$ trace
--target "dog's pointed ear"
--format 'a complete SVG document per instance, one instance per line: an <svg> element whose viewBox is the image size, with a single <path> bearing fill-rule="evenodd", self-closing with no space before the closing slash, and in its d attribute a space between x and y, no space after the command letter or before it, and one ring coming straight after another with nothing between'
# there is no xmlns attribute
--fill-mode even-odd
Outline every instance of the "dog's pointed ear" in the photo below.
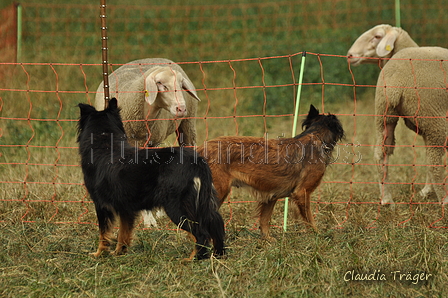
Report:
<svg viewBox="0 0 448 298"><path fill-rule="evenodd" d="M319 111L320 110L316 109L311 103L309 113L308 112L308 117L312 117L311 118L315 117L319 115Z"/></svg>
<svg viewBox="0 0 448 298"><path fill-rule="evenodd" d="M78 106L80 108L80 112L81 116L85 116L91 114L92 112L96 112L96 109L92 106L87 104L79 103Z"/></svg>
<svg viewBox="0 0 448 298"><path fill-rule="evenodd" d="M316 109L311 103L309 112L307 116L303 121L302 124L302 130L305 126L305 128L308 128L314 121L319 115L319 111L320 110Z"/></svg>
<svg viewBox="0 0 448 298"><path fill-rule="evenodd" d="M110 99L108 104L108 108L112 110L118 109L118 105L117 100L114 96L114 98Z"/></svg>

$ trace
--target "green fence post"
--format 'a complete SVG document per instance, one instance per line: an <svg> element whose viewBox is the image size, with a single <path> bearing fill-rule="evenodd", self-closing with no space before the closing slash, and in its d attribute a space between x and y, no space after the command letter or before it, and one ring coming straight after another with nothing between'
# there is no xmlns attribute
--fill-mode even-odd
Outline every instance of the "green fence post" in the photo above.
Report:
<svg viewBox="0 0 448 298"><path fill-rule="evenodd" d="M17 34L16 57L16 62L21 62L22 42L22 6L18 3L16 4L17 10Z"/></svg>
<svg viewBox="0 0 448 298"><path fill-rule="evenodd" d="M401 27L401 17L400 4L400 0L395 0L395 13L396 27Z"/></svg>
<svg viewBox="0 0 448 298"><path fill-rule="evenodd" d="M299 76L298 86L296 98L296 102L294 116L293 126L292 133L292 137L296 136L297 124L299 110L301 93L303 78L304 67L305 65L306 52L305 51L302 53L301 66ZM288 204L289 198L285 198L284 213L284 219L283 228L285 232L287 230L288 208Z"/></svg>

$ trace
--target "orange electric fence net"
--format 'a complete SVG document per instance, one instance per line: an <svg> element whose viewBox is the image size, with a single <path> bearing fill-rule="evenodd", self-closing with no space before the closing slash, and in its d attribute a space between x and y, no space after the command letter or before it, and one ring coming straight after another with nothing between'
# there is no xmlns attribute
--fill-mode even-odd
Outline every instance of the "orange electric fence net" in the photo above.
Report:
<svg viewBox="0 0 448 298"><path fill-rule="evenodd" d="M176 6L158 6L145 9L131 6L110 6L109 20L110 72L132 59L161 56L177 61L192 80L201 99L196 117L198 144L221 135L248 135L273 138L290 136L292 125L302 50L308 50L299 112L301 121L312 103L322 112L336 114L343 124L347 136L335 151L335 162L328 168L323 182L313 195L313 209L319 225L319 217L327 216L331 222L324 225L331 227L341 227L362 217L366 227L373 227L385 209L381 204L376 161L372 155L376 147L375 122L374 97L379 68L369 64L352 70L344 54L354 39L371 26L372 14L376 23L392 23L393 9L389 3L372 8L362 1L310 1L302 5L295 2L283 2L233 5ZM87 192L83 185L76 140L76 127L79 111L76 105L80 102L92 103L98 86L102 79L100 61L100 44L97 5L47 5L27 4L24 8L24 57L34 62L0 63L0 67L7 74L0 87L0 164L1 170L0 221L15 220L26 222L45 221L55 223L96 223L95 212ZM426 215L428 226L445 227L445 211L435 196L424 198L418 194L426 183L426 173L430 167L444 167L445 178L441 183L446 184L446 149L442 165L428 163L425 157L427 148L422 139L402 124L397 125L395 151L389 162L389 185L398 210L394 215L400 225L414 219L416 210ZM250 196L236 188L221 210L228 224L257 226L254 218L249 220L254 204ZM430 34L411 34L419 43L426 44L440 37L438 12L434 12L433 17L422 14L420 19L416 14L406 29L421 25L427 20ZM447 85L438 87L418 86L416 81L411 93L427 89L446 92ZM278 206L272 223L281 227L281 210ZM178 144L172 136L165 142L165 146ZM440 6L426 3L428 11ZM425 118L414 112L417 123ZM410 4L402 10L419 8ZM431 43L444 46L443 41Z"/></svg>
<svg viewBox="0 0 448 298"><path fill-rule="evenodd" d="M91 78L86 75L88 69L99 65L52 64L48 63L16 64L15 76L21 77L21 88L2 88L5 95L1 97L2 147L2 191L1 200L4 205L2 220L14 215L26 222L40 220L60 223L65 222L85 223L94 222L92 205L83 186L76 141L76 124L79 113L75 103L90 102L95 92L90 90L87 83ZM199 143L220 135L249 135L275 137L289 137L292 124L292 114L270 112L269 105L279 99L266 91L272 89L285 89L291 111L293 107L300 53L286 56L207 62L179 63L195 79L198 93L202 100L197 116ZM375 89L373 85L357 86L355 81L342 83L326 81L321 64L322 83L303 83L303 89L318 87L320 96L302 100L301 115L306 113L310 102L319 107L321 111L335 113L342 120L346 133L346 140L337 147L334 163L327 170L324 182L313 198L317 212L328 205L340 205L338 225L348 220L349 209L359 205L369 205L379 208L380 198L372 149L375 145L372 133L376 115L372 112L373 98L358 100L356 91L357 87ZM424 186L427 168L438 166L426 163L424 156L425 145L415 134L405 128L397 131L401 141L395 146L397 159L390 161L391 180L387 183L392 185L396 204L412 208L419 205L439 205L437 199L420 198L417 191ZM266 79L270 70L268 64L274 60L283 64L290 77L281 84L273 84ZM355 96L337 99L343 102L327 102L326 91L334 87L349 89ZM258 68L256 84L249 84L243 79L239 80L239 70L250 64ZM234 214L232 204L252 203L252 198L237 192L223 208L229 208L230 215ZM73 90L61 87L67 74L84 82L84 89ZM345 56L331 56L308 53L308 60L327 58L345 60ZM44 90L38 89L39 79L49 80L53 85L51 89ZM224 80L217 85L208 79L217 71ZM164 145L176 144L176 139L168 139ZM35 75L41 72L47 72L45 77ZM351 73L350 67L346 66L347 73Z"/></svg>

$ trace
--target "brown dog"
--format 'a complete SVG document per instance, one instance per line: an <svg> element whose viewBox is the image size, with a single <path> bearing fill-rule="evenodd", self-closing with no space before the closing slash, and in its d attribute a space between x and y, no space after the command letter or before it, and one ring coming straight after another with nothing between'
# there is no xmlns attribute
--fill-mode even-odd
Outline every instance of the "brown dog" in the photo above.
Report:
<svg viewBox="0 0 448 298"><path fill-rule="evenodd" d="M198 147L198 153L206 158L212 171L213 181L221 205L229 194L232 186L239 187L247 187L258 202L258 207L261 235L263 239L272 240L269 234L269 223L277 200L281 198L290 197L291 201L296 204L304 221L317 230L310 208L310 196L320 183L327 166L330 162L332 152L337 142L343 138L344 132L341 124L336 116L330 114L326 115L319 115L319 111L312 104L307 117L302 124L302 128L305 127L305 131L293 138L271 139L252 137L224 136L205 142L203 146Z"/></svg>

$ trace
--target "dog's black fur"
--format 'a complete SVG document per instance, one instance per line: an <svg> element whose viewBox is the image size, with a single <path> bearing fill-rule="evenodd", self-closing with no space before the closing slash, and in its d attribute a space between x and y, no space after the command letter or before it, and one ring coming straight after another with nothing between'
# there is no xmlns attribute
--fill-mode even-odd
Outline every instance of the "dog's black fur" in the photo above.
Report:
<svg viewBox="0 0 448 298"><path fill-rule="evenodd" d="M154 208L163 208L172 221L180 228L192 234L196 240L196 246L190 258L204 259L208 257L210 240L212 241L215 255L224 255L224 222L218 210L218 200L212 182L211 172L205 160L192 149L180 147L139 149L128 144L116 99L110 99L108 108L101 112L86 104L79 104L81 114L78 125L78 139L85 184L95 205L99 225L100 241L97 252L92 254L97 257L111 245L111 230L116 215L121 219L116 248L113 254L125 253L131 241L132 232L136 218L141 210L150 210Z"/></svg>

